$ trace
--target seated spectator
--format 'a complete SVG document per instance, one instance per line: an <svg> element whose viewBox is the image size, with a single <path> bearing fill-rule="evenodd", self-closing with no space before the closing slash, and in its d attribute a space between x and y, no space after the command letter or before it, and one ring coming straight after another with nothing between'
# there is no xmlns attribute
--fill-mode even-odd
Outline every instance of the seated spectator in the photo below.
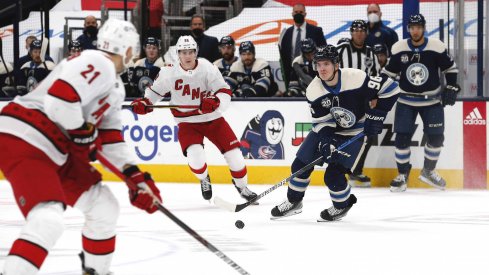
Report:
<svg viewBox="0 0 489 275"><path fill-rule="evenodd" d="M306 88L316 75L316 72L314 71L312 66L314 54L316 51L316 44L312 39L308 38L301 41L301 55L295 58L292 64L292 72L288 91L283 95L290 97L305 97Z"/></svg>
<svg viewBox="0 0 489 275"><path fill-rule="evenodd" d="M17 87L17 92L20 94L24 94L29 92L33 90L51 71L55 67L55 63L46 59L44 62L41 59L41 50L42 44L40 40L36 40L31 43L29 52L31 53L32 61L22 64L20 69L21 73L19 79L16 79Z"/></svg>
<svg viewBox="0 0 489 275"><path fill-rule="evenodd" d="M130 68L128 72L128 78L134 94L130 96L136 97L140 97L144 96L144 91L147 87L152 85L154 80L158 74L161 67L165 66L165 63L160 55L161 46L160 45L160 41L154 37L148 37L145 41L143 47L147 58L143 58L136 61L133 67Z"/></svg>
<svg viewBox="0 0 489 275"><path fill-rule="evenodd" d="M83 50L83 48L78 40L72 40L68 45L68 53L69 57L72 57L79 56Z"/></svg>
<svg viewBox="0 0 489 275"><path fill-rule="evenodd" d="M234 97L266 97L273 96L277 90L277 85L274 80L271 68L268 63L268 62L260 58L255 58L255 47L251 41L245 41L240 44L239 48L240 60L234 62L230 69L229 76L224 77L226 81L230 86Z"/></svg>
<svg viewBox="0 0 489 275"><path fill-rule="evenodd" d="M384 44L376 44L373 46L373 50L376 55L378 59L379 64L382 70L383 67L384 68L388 61L389 56L388 55L388 50L386 45Z"/></svg>
<svg viewBox="0 0 489 275"><path fill-rule="evenodd" d="M229 74L231 65L236 61L239 59L235 55L235 43L234 39L230 36L223 36L220 41L219 44L219 48L222 58L218 59L213 63L218 67L220 71L223 76L227 76Z"/></svg>
<svg viewBox="0 0 489 275"><path fill-rule="evenodd" d="M1 87L0 97L12 97L16 95L16 93L15 88L11 85L15 84L13 82L13 66L2 58L0 58L0 89Z"/></svg>
<svg viewBox="0 0 489 275"><path fill-rule="evenodd" d="M75 39L80 42L83 49L95 49L97 48L97 44L98 24L97 19L93 16L90 15L85 18L83 34L79 36L79 37Z"/></svg>

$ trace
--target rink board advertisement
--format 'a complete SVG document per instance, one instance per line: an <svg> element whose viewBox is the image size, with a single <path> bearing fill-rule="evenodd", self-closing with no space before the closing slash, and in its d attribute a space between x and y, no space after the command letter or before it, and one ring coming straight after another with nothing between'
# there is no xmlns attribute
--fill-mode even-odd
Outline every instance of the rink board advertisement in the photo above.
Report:
<svg viewBox="0 0 489 275"><path fill-rule="evenodd" d="M250 183L276 183L289 175L291 164L300 145L311 129L311 118L308 104L304 101L233 102L224 115L238 138L247 142L250 150L242 150L248 166ZM449 182L449 187L458 188L487 188L487 153L486 102L458 102L455 106L445 107L445 117L446 127L444 147L441 153L437 168L442 176ZM123 126L123 136L140 164L149 169L158 181L197 182L189 169L178 142L178 128L168 109L155 109L152 113L143 116L134 114L129 110L122 110ZM394 155L393 110L389 114L384 125L384 131L378 137L371 149L367 158L364 172L373 178L373 186L387 186L396 173ZM417 176L423 165L425 139L423 135L421 120L418 116L416 131L411 142L411 161L413 168L409 184L416 187L418 183ZM205 139L206 156L214 182L230 182L231 177L224 158L218 149ZM323 166L314 174L312 184L321 185ZM7 102L0 102L2 107Z"/></svg>

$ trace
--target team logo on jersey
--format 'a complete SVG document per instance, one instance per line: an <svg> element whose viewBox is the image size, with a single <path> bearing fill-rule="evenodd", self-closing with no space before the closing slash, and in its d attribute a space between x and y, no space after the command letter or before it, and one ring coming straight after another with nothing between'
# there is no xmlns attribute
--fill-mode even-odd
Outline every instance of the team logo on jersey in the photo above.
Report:
<svg viewBox="0 0 489 275"><path fill-rule="evenodd" d="M409 58L407 54L403 54L400 59L402 63L406 63L409 62Z"/></svg>
<svg viewBox="0 0 489 275"><path fill-rule="evenodd" d="M333 116L338 124L342 127L345 128L349 128L353 126L356 122L356 116L350 111L349 110L342 107L332 107L330 111L330 112Z"/></svg>
<svg viewBox="0 0 489 275"><path fill-rule="evenodd" d="M408 81L412 84L416 86L420 86L424 84L425 84L429 77L429 72L427 68L424 64L420 63L412 63L407 69L406 74Z"/></svg>
<svg viewBox="0 0 489 275"><path fill-rule="evenodd" d="M153 80L149 77L147 76L143 76L139 79L138 86L139 91L144 91L145 89L153 84Z"/></svg>
<svg viewBox="0 0 489 275"><path fill-rule="evenodd" d="M29 92L33 91L38 84L38 82L36 78L32 76L29 76L27 80L27 83L26 84L28 92Z"/></svg>
<svg viewBox="0 0 489 275"><path fill-rule="evenodd" d="M330 108L331 106L331 100L328 98L324 98L321 102L321 106L325 108Z"/></svg>

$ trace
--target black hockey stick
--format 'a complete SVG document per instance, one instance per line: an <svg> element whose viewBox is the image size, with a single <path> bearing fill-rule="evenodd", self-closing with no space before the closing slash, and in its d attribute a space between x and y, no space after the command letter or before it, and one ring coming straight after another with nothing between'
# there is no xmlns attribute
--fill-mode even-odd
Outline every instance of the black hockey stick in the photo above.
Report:
<svg viewBox="0 0 489 275"><path fill-rule="evenodd" d="M321 156L297 171L293 173L289 176L260 194L255 198L245 203L241 204L234 204L226 201L221 198L216 196L213 203L220 207L228 210L232 212L238 212L242 210L255 202L281 186L288 182L293 178L300 175L311 168L318 164L319 164L323 161L323 157ZM335 149L335 151L340 151L354 142L359 139L364 137L364 133L362 132L355 136L345 142Z"/></svg>
<svg viewBox="0 0 489 275"><path fill-rule="evenodd" d="M249 273L231 259L217 248L201 236L195 231L174 215L167 209L165 208L157 198L155 198L154 202L158 209L169 218L188 233L203 245L217 256L228 264L241 274L245 275L249 275ZM97 159L114 174L131 186L137 186L133 182L128 179L109 161L99 152L97 152Z"/></svg>

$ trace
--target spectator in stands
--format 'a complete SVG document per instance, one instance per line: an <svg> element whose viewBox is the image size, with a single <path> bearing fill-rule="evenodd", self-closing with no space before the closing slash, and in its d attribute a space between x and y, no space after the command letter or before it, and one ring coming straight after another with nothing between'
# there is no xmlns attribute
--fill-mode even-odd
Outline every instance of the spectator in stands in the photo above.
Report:
<svg viewBox="0 0 489 275"><path fill-rule="evenodd" d="M231 90L233 91L233 97L267 97L275 95L277 91L277 85L274 80L271 68L268 63L268 62L260 58L255 58L255 47L251 41L245 41L240 44L239 48L240 60L234 62L230 69L229 76L224 77L226 81L230 86Z"/></svg>
<svg viewBox="0 0 489 275"><path fill-rule="evenodd" d="M83 34L79 36L76 40L80 41L81 45L82 45L83 49L96 49L97 41L98 28L98 24L97 20L94 16L90 15L85 18Z"/></svg>
<svg viewBox="0 0 489 275"><path fill-rule="evenodd" d="M79 56L82 51L83 51L83 47L82 47L80 42L77 40L73 40L69 42L68 47L68 54L70 57Z"/></svg>
<svg viewBox="0 0 489 275"><path fill-rule="evenodd" d="M220 57L218 46L218 42L217 38L204 34L205 26L205 22L203 16L198 14L193 15L190 23L191 33L193 37L197 43L198 47L198 56L206 59L212 63Z"/></svg>
<svg viewBox="0 0 489 275"><path fill-rule="evenodd" d="M301 55L295 58L292 64L293 70L291 74L290 82L288 91L283 96L292 97L304 97L306 92L307 87L316 75L316 72L314 71L312 66L314 54L316 51L316 45L311 38L307 38L301 41Z"/></svg>
<svg viewBox="0 0 489 275"><path fill-rule="evenodd" d="M368 5L367 9L368 21L368 34L366 42L369 46L373 47L376 44L384 44L387 46L388 52L390 55L392 45L398 41L398 36L396 32L392 29L383 24L381 19L382 15L379 4L373 3Z"/></svg>
<svg viewBox="0 0 489 275"><path fill-rule="evenodd" d="M300 49L302 40L308 38L312 39L318 47L326 45L326 42L322 28L313 25L306 22L305 18L307 14L305 4L299 3L293 6L292 14L294 21L294 25L288 28L279 42L280 55L283 68L284 83L288 86L291 72L292 72L292 61L302 53Z"/></svg>
<svg viewBox="0 0 489 275"><path fill-rule="evenodd" d="M48 60L42 61L41 56L41 50L42 44L40 40L36 40L31 43L29 52L31 53L32 61L23 64L20 69L21 74L17 82L17 92L20 94L24 94L29 92L33 90L51 71L55 67L55 63Z"/></svg>
<svg viewBox="0 0 489 275"><path fill-rule="evenodd" d="M219 69L223 77L228 75L230 71L230 68L233 63L238 60L238 58L235 54L235 43L234 39L230 36L223 36L219 42L219 48L222 58L218 59L214 63Z"/></svg>
<svg viewBox="0 0 489 275"><path fill-rule="evenodd" d="M354 68L362 70L370 76L375 76L380 74L380 67L377 58L373 52L372 48L366 44L367 30L367 23L363 20L354 20L350 27L351 41L340 44L337 47L340 58L340 68Z"/></svg>
<svg viewBox="0 0 489 275"><path fill-rule="evenodd" d="M376 44L373 46L373 50L376 55L378 59L379 64L381 69L385 67L388 61L389 56L388 53L387 46L384 44Z"/></svg>
<svg viewBox="0 0 489 275"><path fill-rule="evenodd" d="M129 68L128 75L129 81L132 88L132 93L126 93L127 96L132 97L143 97L145 89L153 84L154 79L155 79L159 72L161 67L165 66L165 63L163 59L160 55L161 48L161 44L160 40L154 37L147 37L143 45L146 57L136 61L133 67Z"/></svg>

